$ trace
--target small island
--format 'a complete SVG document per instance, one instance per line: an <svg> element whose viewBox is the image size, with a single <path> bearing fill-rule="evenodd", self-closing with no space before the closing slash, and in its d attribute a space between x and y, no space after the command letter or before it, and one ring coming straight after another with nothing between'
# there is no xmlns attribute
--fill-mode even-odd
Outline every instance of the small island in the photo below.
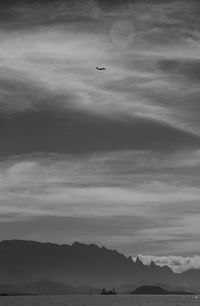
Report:
<svg viewBox="0 0 200 306"><path fill-rule="evenodd" d="M116 295L117 293L115 290L115 288L111 289L113 290L108 290L108 291L104 288L103 288L100 294L103 295Z"/></svg>
<svg viewBox="0 0 200 306"><path fill-rule="evenodd" d="M195 295L195 293L184 291L169 291L161 287L157 286L149 286L145 285L147 286L143 286L136 288L133 292L132 290L131 294L140 295Z"/></svg>

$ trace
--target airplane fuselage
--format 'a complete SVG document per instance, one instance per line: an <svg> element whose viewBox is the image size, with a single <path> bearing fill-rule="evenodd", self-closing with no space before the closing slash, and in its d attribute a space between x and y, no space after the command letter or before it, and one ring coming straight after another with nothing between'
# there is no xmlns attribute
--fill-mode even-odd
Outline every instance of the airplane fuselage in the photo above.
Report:
<svg viewBox="0 0 200 306"><path fill-rule="evenodd" d="M102 67L96 67L96 69L102 71L102 70L106 70L106 68Z"/></svg>

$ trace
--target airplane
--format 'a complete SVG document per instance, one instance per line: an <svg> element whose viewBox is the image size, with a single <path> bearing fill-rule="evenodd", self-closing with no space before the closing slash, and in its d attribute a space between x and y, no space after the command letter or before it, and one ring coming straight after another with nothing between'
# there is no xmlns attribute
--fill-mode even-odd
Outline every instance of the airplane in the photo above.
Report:
<svg viewBox="0 0 200 306"><path fill-rule="evenodd" d="M96 69L102 71L102 70L106 70L106 68L102 67L96 67Z"/></svg>

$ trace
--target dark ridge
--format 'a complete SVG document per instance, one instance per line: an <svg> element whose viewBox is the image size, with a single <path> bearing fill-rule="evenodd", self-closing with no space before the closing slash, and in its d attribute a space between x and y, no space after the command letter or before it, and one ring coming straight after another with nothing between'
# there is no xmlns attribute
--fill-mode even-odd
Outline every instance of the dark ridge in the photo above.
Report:
<svg viewBox="0 0 200 306"><path fill-rule="evenodd" d="M163 284L165 289L173 285L173 288L184 288L189 292L198 290L198 284L200 280L200 270L193 270L178 274L174 273L169 267L160 267L153 263L148 266L144 265L138 257L135 263L131 257L127 257L115 250L111 250L104 247L100 247L94 244L84 244L77 241L71 245L65 244L43 243L34 241L18 240L7 240L0 242L0 284L4 285L9 284L15 287L26 288L27 284L36 284L35 293L39 292L39 288L38 283L43 282L43 290L50 291L51 285L54 289L53 292L73 292L75 287L94 288L116 288L117 292L123 292L127 293L136 288L144 285ZM1 293L5 293L5 287L2 287ZM69 287L63 287L57 284L61 284Z"/></svg>

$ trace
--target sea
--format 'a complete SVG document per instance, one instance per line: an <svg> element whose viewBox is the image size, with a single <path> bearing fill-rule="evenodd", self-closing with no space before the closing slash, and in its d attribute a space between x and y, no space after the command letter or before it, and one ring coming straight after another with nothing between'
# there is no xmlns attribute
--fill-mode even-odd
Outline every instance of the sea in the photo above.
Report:
<svg viewBox="0 0 200 306"><path fill-rule="evenodd" d="M0 306L195 306L200 305L200 296L163 296L144 296L128 295L106 296L95 295L87 296L71 296L18 296L0 297Z"/></svg>

